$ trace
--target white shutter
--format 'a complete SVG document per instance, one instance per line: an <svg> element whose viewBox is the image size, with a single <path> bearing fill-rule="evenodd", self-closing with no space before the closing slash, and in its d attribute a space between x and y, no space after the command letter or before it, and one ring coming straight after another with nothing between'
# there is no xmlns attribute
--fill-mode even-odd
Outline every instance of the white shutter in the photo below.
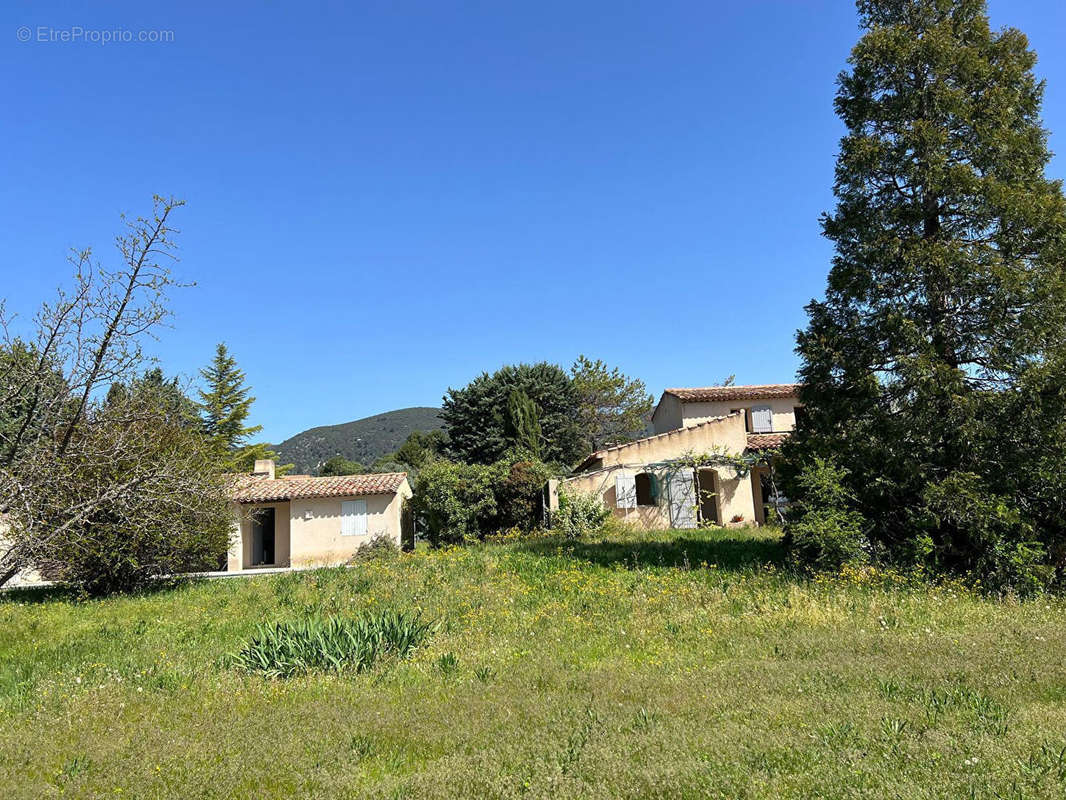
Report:
<svg viewBox="0 0 1066 800"><path fill-rule="evenodd" d="M622 472L616 476L616 507L625 509L636 508L637 504L635 480L635 475Z"/></svg>
<svg viewBox="0 0 1066 800"><path fill-rule="evenodd" d="M367 533L367 504L365 500L342 501L342 517L341 534L345 536L362 535Z"/></svg>
<svg viewBox="0 0 1066 800"><path fill-rule="evenodd" d="M772 408L769 406L756 406L752 408L752 427L754 433L769 433L773 431L773 419Z"/></svg>
<svg viewBox="0 0 1066 800"><path fill-rule="evenodd" d="M696 507L697 503L693 469L682 468L670 474L668 481L669 504L671 527L678 529L688 529L697 527Z"/></svg>

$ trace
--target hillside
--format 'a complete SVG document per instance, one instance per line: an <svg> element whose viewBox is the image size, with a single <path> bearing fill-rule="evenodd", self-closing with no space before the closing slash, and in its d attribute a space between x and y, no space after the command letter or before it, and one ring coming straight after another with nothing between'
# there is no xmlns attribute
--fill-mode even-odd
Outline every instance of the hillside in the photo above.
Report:
<svg viewBox="0 0 1066 800"><path fill-rule="evenodd" d="M341 424L317 427L302 432L272 447L279 455L281 463L293 463L297 473L314 473L320 464L337 454L369 466L380 456L395 451L413 431L433 431L443 426L438 416L439 409L430 407L411 407L387 412Z"/></svg>

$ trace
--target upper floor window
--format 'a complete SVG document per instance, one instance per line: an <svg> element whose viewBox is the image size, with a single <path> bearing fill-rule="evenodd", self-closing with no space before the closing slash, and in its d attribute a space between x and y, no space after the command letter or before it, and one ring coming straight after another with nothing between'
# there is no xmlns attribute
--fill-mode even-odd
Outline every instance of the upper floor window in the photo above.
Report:
<svg viewBox="0 0 1066 800"><path fill-rule="evenodd" d="M772 408L767 405L762 406L754 406L751 408L752 426L752 432L757 433L769 433L773 432L773 415Z"/></svg>

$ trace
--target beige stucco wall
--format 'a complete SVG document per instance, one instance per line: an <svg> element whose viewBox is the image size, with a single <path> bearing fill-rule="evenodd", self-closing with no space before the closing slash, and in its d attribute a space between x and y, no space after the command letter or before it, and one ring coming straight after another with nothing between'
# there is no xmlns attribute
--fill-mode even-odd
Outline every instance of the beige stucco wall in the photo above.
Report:
<svg viewBox="0 0 1066 800"><path fill-rule="evenodd" d="M614 466L596 472L572 477L563 481L561 491L578 493L598 497L614 516L646 529L665 529L670 527L670 517L668 504L664 502L657 506L638 506L634 508L618 508L616 494L616 478L619 473L628 470L631 474L644 471L637 467L628 468L620 466Z"/></svg>
<svg viewBox="0 0 1066 800"><path fill-rule="evenodd" d="M795 407L801 405L797 397L758 400L745 400L702 402L689 402L681 403L681 426L690 427L713 418L729 414L736 409L744 409L750 422L750 411L753 407L768 406L772 409L773 423L773 432L791 432L795 426Z"/></svg>
<svg viewBox="0 0 1066 800"><path fill-rule="evenodd" d="M654 412L652 420L653 431L658 434L684 427L690 427L717 417L725 416L738 409L744 409L750 425L750 409L755 406L770 406L773 412L773 432L785 432L793 430L795 426L795 407L801 405L797 396L782 398L759 400L743 400L700 402L684 402L674 395L664 394Z"/></svg>
<svg viewBox="0 0 1066 800"><path fill-rule="evenodd" d="M275 548L277 565L301 568L342 564L347 562L360 546L379 534L386 535L399 546L401 538L401 514L404 500L412 495L409 485L405 479L396 493L364 496L296 499L285 503L246 505L245 510L256 507L274 506L276 510ZM251 524L246 512L235 531L235 541L231 546L228 568L232 572L246 567L251 558ZM367 534L347 536L341 533L342 501L365 500L367 504Z"/></svg>
<svg viewBox="0 0 1066 800"><path fill-rule="evenodd" d="M401 494L390 494L343 498L296 500L292 502L292 566L303 567L343 563L350 559L357 549L376 535L384 534L400 546L400 514L402 499ZM347 536L341 534L341 503L347 500L365 500L367 504L367 534Z"/></svg>
<svg viewBox="0 0 1066 800"><path fill-rule="evenodd" d="M683 427L683 420L681 410L681 403L678 397L668 394L663 394L653 413L652 426L655 434L660 434Z"/></svg>
<svg viewBox="0 0 1066 800"><path fill-rule="evenodd" d="M682 428L634 442L624 446L604 451L597 469L568 478L563 483L563 490L598 496L615 516L646 528L665 528L670 526L669 506L665 501L656 506L639 506L635 508L617 508L616 479L621 470L634 474L646 471L646 465L676 459L688 454L710 453L716 446L731 454L741 454L748 444L742 415L735 414L696 428ZM750 523L756 519L750 474L739 478L730 467L715 468L718 478L718 517L727 525L735 515L743 518L739 524Z"/></svg>

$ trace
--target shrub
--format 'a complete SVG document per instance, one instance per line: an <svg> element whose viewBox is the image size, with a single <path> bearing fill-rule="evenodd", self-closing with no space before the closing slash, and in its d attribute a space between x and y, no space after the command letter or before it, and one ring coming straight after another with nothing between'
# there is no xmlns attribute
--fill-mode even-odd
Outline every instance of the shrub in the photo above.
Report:
<svg viewBox="0 0 1066 800"><path fill-rule="evenodd" d="M1036 540L1033 526L1012 503L990 491L986 482L974 473L954 472L941 481L928 484L922 494L923 507L916 517L916 523L926 531L922 539L928 543L925 549L925 566L942 571L964 572L981 580L986 587L998 591L1010 591L1025 595L1038 590L1051 580L1054 569L1048 563L1044 546Z"/></svg>
<svg viewBox="0 0 1066 800"><path fill-rule="evenodd" d="M65 455L41 465L41 481L11 509L12 538L34 552L33 565L50 578L70 582L95 595L138 590L164 575L218 568L224 559L232 532L233 514L229 507L227 487L212 446L195 430L165 421L153 399L139 396L89 409L86 423Z"/></svg>
<svg viewBox="0 0 1066 800"><path fill-rule="evenodd" d="M812 569L838 569L845 564L861 562L867 556L862 516L850 508L851 498L842 484L847 472L826 459L817 458L797 476L796 483L800 490L800 496L787 525L787 531L792 555L800 563Z"/></svg>
<svg viewBox="0 0 1066 800"><path fill-rule="evenodd" d="M354 563L378 560L387 560L398 556L400 551L396 543L387 535L383 533L378 533L359 546L348 563Z"/></svg>
<svg viewBox="0 0 1066 800"><path fill-rule="evenodd" d="M538 527L542 521L542 496L545 485L552 476L552 471L543 463L536 461L520 461L503 468L507 474L494 486L497 508L497 530L517 528L528 532Z"/></svg>
<svg viewBox="0 0 1066 800"><path fill-rule="evenodd" d="M387 609L367 614L355 619L313 617L300 621L260 625L250 640L231 658L234 665L241 669L271 678L285 678L310 671L359 672L368 669L383 657L405 658L428 636L431 626L414 615Z"/></svg>
<svg viewBox="0 0 1066 800"><path fill-rule="evenodd" d="M517 529L528 533L540 524L540 495L552 472L546 465L536 461L500 462L487 466L438 460L430 462L420 471L415 483L411 506L433 546L478 541L505 530Z"/></svg>
<svg viewBox="0 0 1066 800"><path fill-rule="evenodd" d="M443 460L428 463L417 477L410 506L423 526L430 541L435 546L479 540L492 530L498 511L493 485L501 477L496 466L469 465Z"/></svg>
<svg viewBox="0 0 1066 800"><path fill-rule="evenodd" d="M575 539L601 529L611 513L598 498L592 495L575 492L560 491L559 507L552 517L552 524L555 529L570 539Z"/></svg>

